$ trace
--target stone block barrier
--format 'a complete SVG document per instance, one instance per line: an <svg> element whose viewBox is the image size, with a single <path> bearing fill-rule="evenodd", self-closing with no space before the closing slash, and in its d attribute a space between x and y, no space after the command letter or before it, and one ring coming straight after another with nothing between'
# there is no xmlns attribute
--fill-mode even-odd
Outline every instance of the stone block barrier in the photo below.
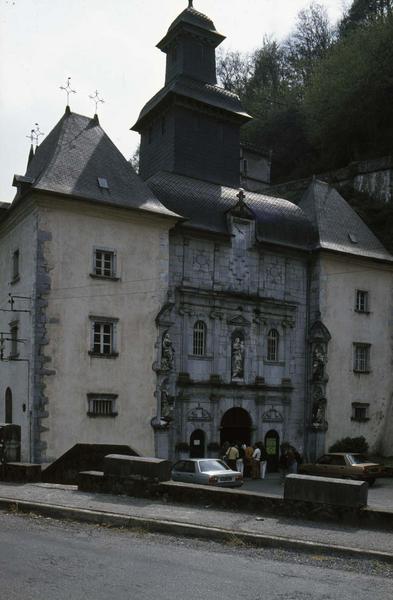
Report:
<svg viewBox="0 0 393 600"><path fill-rule="evenodd" d="M307 502L315 504L321 504L329 506L355 508L367 506L368 494L368 484L364 481L356 481L332 478L304 475L298 475L292 474L285 477L284 497L284 501Z"/></svg>

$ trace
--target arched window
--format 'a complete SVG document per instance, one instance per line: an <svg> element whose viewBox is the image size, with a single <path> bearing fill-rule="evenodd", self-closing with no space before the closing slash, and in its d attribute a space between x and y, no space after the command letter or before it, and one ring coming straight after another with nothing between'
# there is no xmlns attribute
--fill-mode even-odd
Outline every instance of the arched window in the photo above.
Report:
<svg viewBox="0 0 393 600"><path fill-rule="evenodd" d="M268 334L267 341L267 360L272 361L278 361L279 338L279 334L277 330L271 329Z"/></svg>
<svg viewBox="0 0 393 600"><path fill-rule="evenodd" d="M5 394L5 423L12 423L12 392L10 388L7 388Z"/></svg>
<svg viewBox="0 0 393 600"><path fill-rule="evenodd" d="M193 333L193 355L200 356L204 356L206 353L206 324L202 321L197 321L194 326Z"/></svg>

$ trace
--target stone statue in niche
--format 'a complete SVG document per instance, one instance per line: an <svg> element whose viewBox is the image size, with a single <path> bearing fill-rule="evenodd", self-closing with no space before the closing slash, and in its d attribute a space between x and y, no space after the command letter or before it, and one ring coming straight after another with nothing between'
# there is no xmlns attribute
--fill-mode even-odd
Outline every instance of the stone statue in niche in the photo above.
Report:
<svg viewBox="0 0 393 600"><path fill-rule="evenodd" d="M321 381L324 377L326 357L322 345L319 344L315 346L312 357L312 377L314 381Z"/></svg>
<svg viewBox="0 0 393 600"><path fill-rule="evenodd" d="M163 335L162 344L161 369L165 370L170 370L173 368L174 358L174 351L172 342L168 331Z"/></svg>
<svg viewBox="0 0 393 600"><path fill-rule="evenodd" d="M239 336L234 337L232 344L232 358L231 362L232 366L232 379L242 379L244 376L244 340Z"/></svg>
<svg viewBox="0 0 393 600"><path fill-rule="evenodd" d="M172 398L168 394L167 390L165 388L161 390L161 400L160 415L162 420L170 421L173 419L173 415L174 403Z"/></svg>
<svg viewBox="0 0 393 600"><path fill-rule="evenodd" d="M314 403L313 408L312 421L312 425L317 428L320 428L326 425L326 402L327 402L325 398L321 398L316 402Z"/></svg>

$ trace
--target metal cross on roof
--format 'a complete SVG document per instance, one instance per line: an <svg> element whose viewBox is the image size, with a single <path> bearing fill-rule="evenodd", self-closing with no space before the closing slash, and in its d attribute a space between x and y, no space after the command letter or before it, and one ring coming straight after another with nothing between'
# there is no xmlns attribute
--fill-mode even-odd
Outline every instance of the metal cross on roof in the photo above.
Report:
<svg viewBox="0 0 393 600"><path fill-rule="evenodd" d="M30 134L25 137L30 138L31 144L35 143L37 147L39 143L39 137L45 135L44 133L40 131L39 124L35 122L35 126L34 128L30 130Z"/></svg>
<svg viewBox="0 0 393 600"><path fill-rule="evenodd" d="M244 188L240 188L238 193L237 196L238 197L240 202L244 202L245 198Z"/></svg>
<svg viewBox="0 0 393 600"><path fill-rule="evenodd" d="M67 80L67 82L65 86L60 86L60 89L66 92L67 96L67 106L69 106L69 98L71 93L74 94L78 93L77 92L71 88L70 82L71 78L72 77L68 77Z"/></svg>
<svg viewBox="0 0 393 600"><path fill-rule="evenodd" d="M89 95L89 97L95 104L95 114L97 114L97 108L99 103L104 103L104 100L100 98L99 99L99 94L97 90L96 90L94 95Z"/></svg>

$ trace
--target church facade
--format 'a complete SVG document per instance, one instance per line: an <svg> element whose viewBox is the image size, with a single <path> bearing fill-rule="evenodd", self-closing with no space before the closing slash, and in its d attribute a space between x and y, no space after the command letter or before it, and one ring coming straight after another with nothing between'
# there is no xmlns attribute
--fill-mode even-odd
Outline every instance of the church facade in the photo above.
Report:
<svg viewBox="0 0 393 600"><path fill-rule="evenodd" d="M313 458L340 437L365 435L372 450L387 448L384 429L378 417L391 406L393 390L389 362L392 352L388 314L392 296L392 258L339 194L321 182L314 181L299 206L255 192L258 183L250 179L247 191L238 188L243 184L237 165L241 126L249 120L237 96L216 86L215 48L223 39L209 18L196 11L191 4L171 25L157 47L166 54L165 86L144 106L133 129L141 133L140 174L162 203L184 218L170 233L170 281L167 301L157 317L159 332L157 343L157 415L153 422L156 433L156 453L174 458L185 452L193 456L215 455L223 441L265 442L272 469L277 463L280 443L287 441ZM362 311L358 298L374 296L375 311ZM374 368L359 359L372 351ZM378 381L379 397L370 401ZM341 275L335 275L338 260Z"/></svg>
<svg viewBox="0 0 393 600"><path fill-rule="evenodd" d="M67 111L30 159L25 176L15 176L16 196L11 206L0 206L0 288L12 301L9 312L1 312L2 350L0 389L0 420L22 426L22 459L49 463L78 442L132 445L139 453L175 459L181 456L217 456L223 441L264 442L268 453L270 470L277 468L280 444L287 441L312 460L339 438L365 436L372 452L393 454L392 303L393 259L339 194L325 183L314 180L299 205L267 195L270 164L265 156L262 176L258 170L261 159L255 149L242 151L254 168L239 170L241 127L251 119L237 96L217 86L215 50L224 38L210 19L190 5L174 21L157 47L167 55L165 85L143 108L133 128L141 134L139 177L105 134L96 116L92 119Z"/></svg>

